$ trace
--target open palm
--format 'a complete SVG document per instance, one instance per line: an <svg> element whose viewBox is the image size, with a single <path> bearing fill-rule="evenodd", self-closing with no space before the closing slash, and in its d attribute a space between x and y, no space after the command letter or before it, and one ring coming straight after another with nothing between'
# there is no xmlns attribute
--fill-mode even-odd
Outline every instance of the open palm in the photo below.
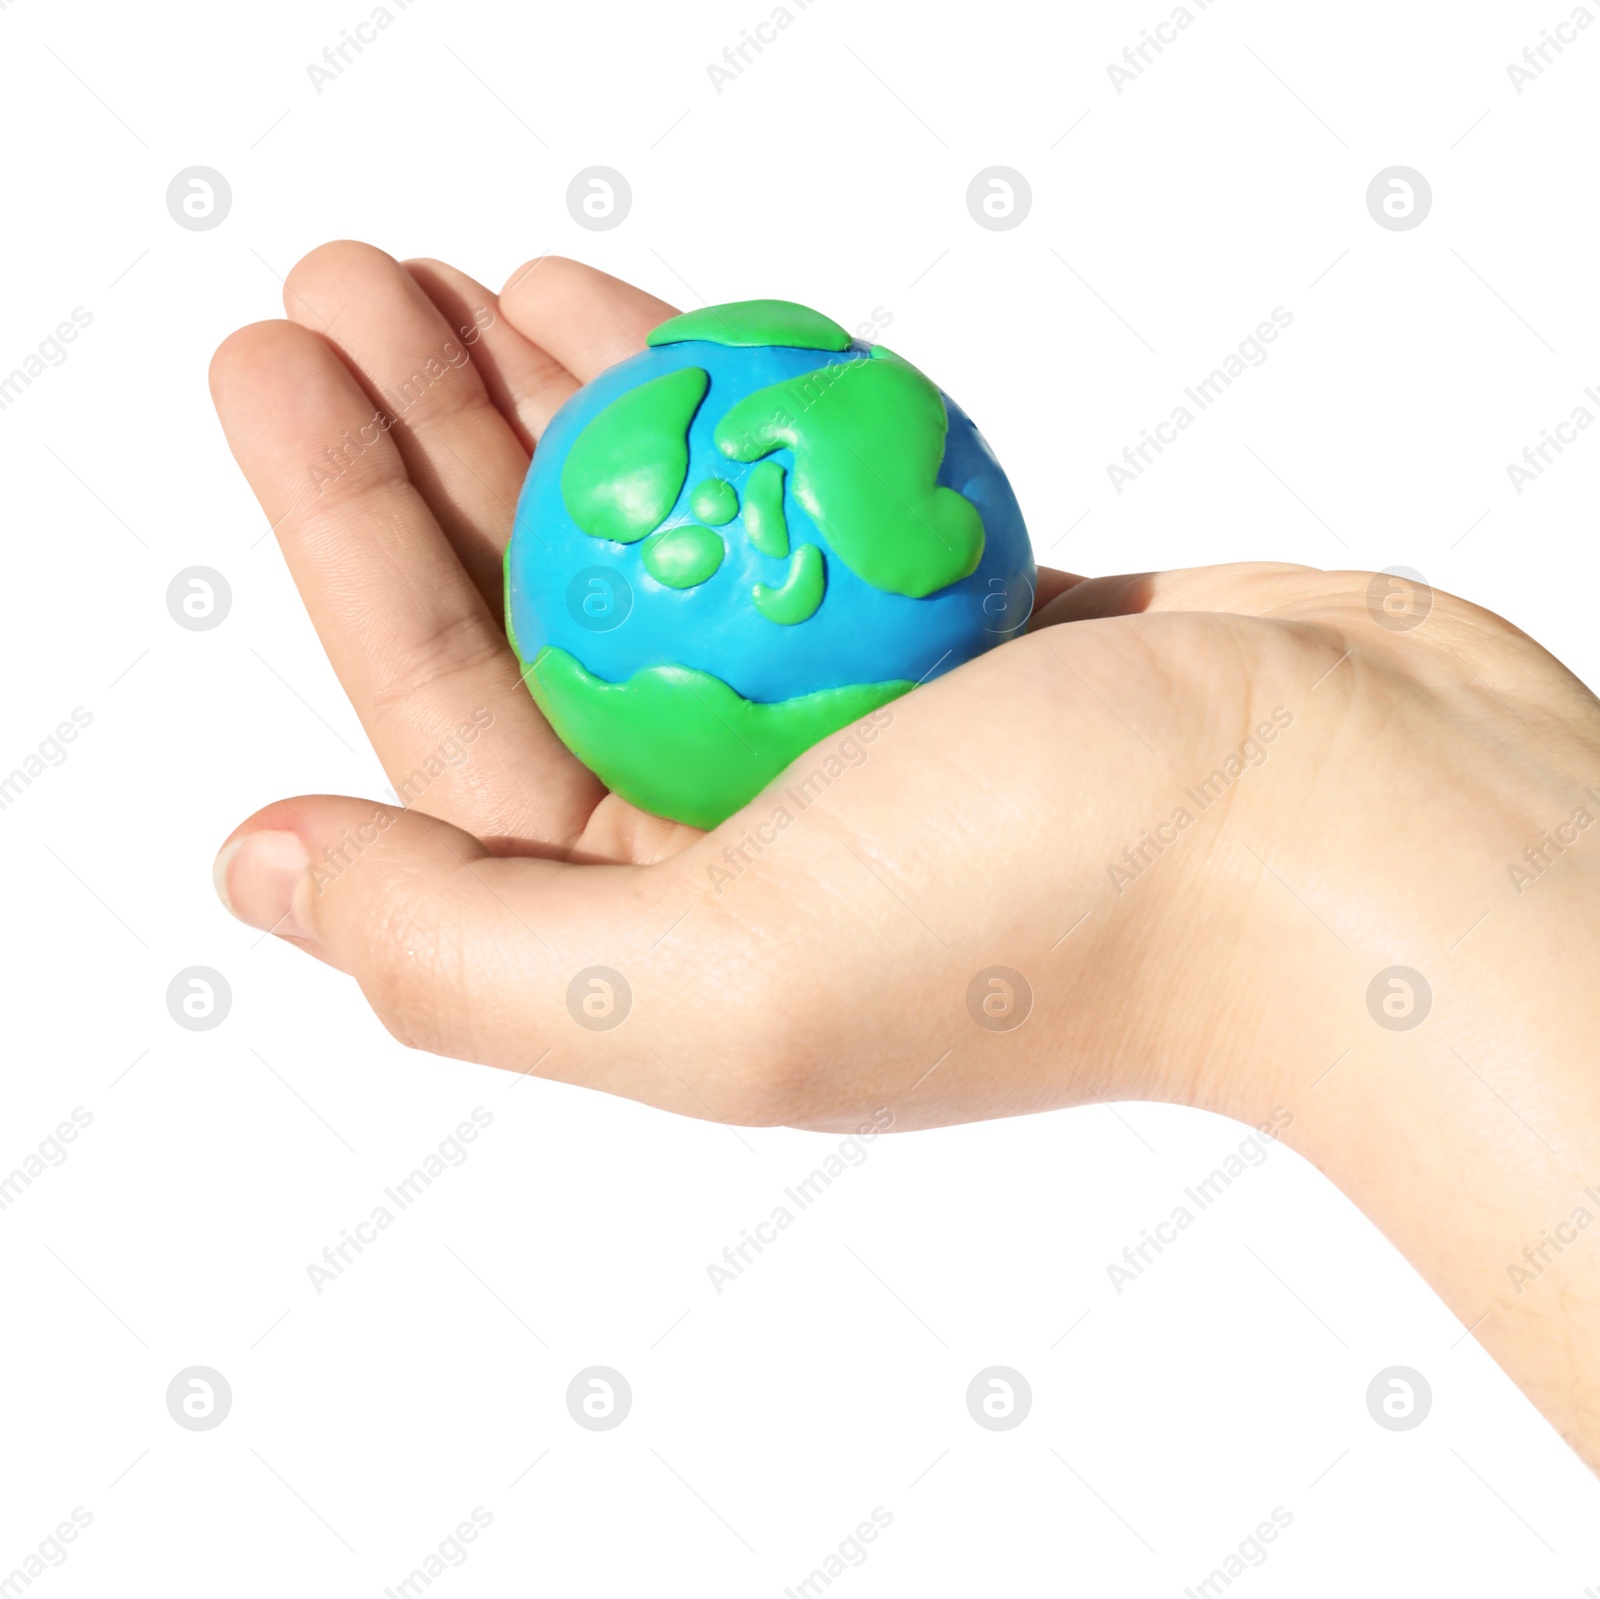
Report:
<svg viewBox="0 0 1600 1599"><path fill-rule="evenodd" d="M633 352L673 307L590 268L550 257L524 267L499 297L454 269L341 242L307 256L286 283L287 320L243 328L216 355L213 387L231 444L277 534L328 653L407 811L324 797L285 801L245 823L225 855L219 880L234 909L356 976L385 1023L408 1043L605 1087L694 1115L839 1125L892 1100L901 1126L1015 1112L1108 1092L1194 1097L1194 1061L1232 1047L1240 1011L1299 1036L1308 1018L1273 1002L1287 987L1314 996L1310 977L1409 908L1387 866L1396 804L1460 822L1407 847L1410 873L1439 876L1428 914L1470 921L1471 895L1450 887L1488 812L1550 813L1548 762L1527 723L1594 701L1533 643L1487 613L1438 595L1424 627L1385 626L1363 575L1257 565L1085 581L1043 572L1033 630L889 706L870 746L847 729L795 765L806 784L779 783L710 835L647 815L607 792L559 742L532 703L501 627L501 561L530 454L551 415L579 385ZM632 1025L595 1030L572 1004L571 982L591 969L623 975ZM1026 1006L1032 1027L985 1025L982 999ZM462 728L477 733L464 759L438 760Z"/></svg>

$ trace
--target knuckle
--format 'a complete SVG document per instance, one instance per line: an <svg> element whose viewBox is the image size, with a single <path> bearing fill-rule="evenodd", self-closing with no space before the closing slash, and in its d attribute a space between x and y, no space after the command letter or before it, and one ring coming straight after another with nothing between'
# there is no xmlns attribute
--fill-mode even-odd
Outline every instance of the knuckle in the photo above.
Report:
<svg viewBox="0 0 1600 1599"><path fill-rule="evenodd" d="M463 417L475 414L487 419L493 407L480 379L471 370L471 351L452 336L410 368L401 367L391 389L399 402L393 410L393 428L397 433L420 440L435 436Z"/></svg>
<svg viewBox="0 0 1600 1599"><path fill-rule="evenodd" d="M446 1015L466 976L463 930L451 897L423 889L419 883L403 879L389 886L370 910L358 981L373 1010L390 1034L407 1047L438 1053L448 1053Z"/></svg>
<svg viewBox="0 0 1600 1599"><path fill-rule="evenodd" d="M374 688L371 701L374 712L383 716L414 702L423 689L435 689L458 679L473 680L486 665L506 655L504 639L487 622L480 612L465 610L441 619Z"/></svg>
<svg viewBox="0 0 1600 1599"><path fill-rule="evenodd" d="M749 1126L791 1125L803 1120L822 1094L824 1074L816 1047L816 1029L804 1025L803 1017L816 1011L792 976L786 982L770 961L756 961L745 967L740 982L726 986L719 997L722 1013L717 1030L722 1077L739 1120Z"/></svg>
<svg viewBox="0 0 1600 1599"><path fill-rule="evenodd" d="M662 951L671 961L657 976L662 999L672 996L659 1012L663 1036L693 1044L698 1074L704 1103L722 1120L749 1126L800 1125L817 1110L837 1078L838 1052L832 1049L834 1006L819 964L800 958L795 932L769 894L761 892L735 902L696 896L692 914ZM650 906L648 926L667 926L684 912L678 878L664 877L665 894Z"/></svg>

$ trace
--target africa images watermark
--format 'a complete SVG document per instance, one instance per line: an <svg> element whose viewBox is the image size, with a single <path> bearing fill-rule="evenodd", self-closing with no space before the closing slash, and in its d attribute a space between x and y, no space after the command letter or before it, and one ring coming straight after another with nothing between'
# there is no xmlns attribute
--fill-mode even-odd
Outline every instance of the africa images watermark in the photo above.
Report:
<svg viewBox="0 0 1600 1599"><path fill-rule="evenodd" d="M49 1169L64 1164L70 1152L68 1148L94 1121L93 1114L81 1105L73 1108L69 1115L7 1174L0 1178L0 1212L16 1203L27 1188L44 1176Z"/></svg>
<svg viewBox="0 0 1600 1599"><path fill-rule="evenodd" d="M474 313L474 321L458 329L459 338L446 339L436 355L431 355L393 391L378 391L388 406L375 409L370 419L354 431L343 429L339 442L325 448L321 461L308 464L307 471L312 485L319 494L346 471L450 373L471 363L471 347L497 319L496 311L482 307Z"/></svg>
<svg viewBox="0 0 1600 1599"><path fill-rule="evenodd" d="M844 1139L806 1177L784 1189L784 1201L774 1206L767 1218L742 1231L740 1240L723 1248L722 1263L710 1262L705 1269L717 1295L739 1278L752 1263L752 1254L759 1256L847 1171L866 1163L871 1142L894 1124L894 1112L886 1107L879 1107L868 1121Z"/></svg>
<svg viewBox="0 0 1600 1599"><path fill-rule="evenodd" d="M1590 1230L1600 1218L1600 1189L1592 1186L1584 1189L1581 1199L1568 1216L1550 1228L1541 1228L1540 1242L1523 1247L1520 1262L1508 1262L1506 1266L1509 1281L1518 1297L1545 1273L1566 1250L1580 1242L1580 1236Z"/></svg>
<svg viewBox="0 0 1600 1599"><path fill-rule="evenodd" d="M893 1524L895 1518L892 1512L881 1504L871 1510L869 1518L862 1521L800 1582L784 1590L785 1599L816 1599L848 1570L863 1565L868 1558L870 1545Z"/></svg>
<svg viewBox="0 0 1600 1599"><path fill-rule="evenodd" d="M796 12L802 13L809 9L814 0L793 0L795 11L781 4L752 28L742 30L738 43L723 47L721 61L708 63L706 70L715 93L721 95L727 86L737 81L754 61L768 47L776 43L783 33L797 21Z"/></svg>
<svg viewBox="0 0 1600 1599"><path fill-rule="evenodd" d="M1509 62L1506 69L1512 85L1519 96L1553 64L1553 57L1564 54L1565 46L1578 42L1582 32L1593 25L1595 18L1589 7L1580 4L1564 19L1551 28L1542 29L1539 43L1524 48L1520 62Z"/></svg>
<svg viewBox="0 0 1600 1599"><path fill-rule="evenodd" d="M0 1575L0 1595L7 1599L16 1599L49 1569L61 1566L69 1558L69 1547L95 1520L93 1513L80 1504L6 1575Z"/></svg>
<svg viewBox="0 0 1600 1599"><path fill-rule="evenodd" d="M386 4L380 4L352 29L343 29L338 43L323 48L320 63L307 63L306 72L316 93L320 96L329 84L336 82L365 49L378 41L383 31L392 26L397 19L396 13L405 13L415 0L393 0L393 10Z"/></svg>
<svg viewBox="0 0 1600 1599"><path fill-rule="evenodd" d="M786 445L793 448L796 442L795 426L799 419L835 391L836 385L852 373L871 369L877 358L858 355L853 358L835 360L775 386L781 398L774 405L768 417L753 429L748 425L737 435L724 435L719 424L717 443L723 454L740 463L753 462ZM798 413L788 409L790 400L798 401Z"/></svg>
<svg viewBox="0 0 1600 1599"><path fill-rule="evenodd" d="M1183 1190L1185 1202L1175 1205L1168 1216L1153 1227L1142 1229L1140 1240L1124 1247L1121 1262L1108 1262L1105 1270L1118 1297L1140 1277L1163 1252L1250 1169L1265 1163L1272 1145L1295 1119L1287 1107L1278 1106L1269 1122L1263 1123L1203 1179Z"/></svg>
<svg viewBox="0 0 1600 1599"><path fill-rule="evenodd" d="M63 366L70 354L69 347L94 320L93 314L80 305L72 309L69 318L58 323L53 333L47 336L8 373L0 377L0 411L5 410L17 400L23 392L44 375L49 368Z"/></svg>
<svg viewBox="0 0 1600 1599"><path fill-rule="evenodd" d="M424 792L451 767L459 765L467 759L470 747L480 735L494 725L494 712L487 707L478 707L472 712L470 721L461 723L455 734L447 736L433 752L394 787L386 790L397 803L406 807L413 806Z"/></svg>
<svg viewBox="0 0 1600 1599"><path fill-rule="evenodd" d="M1579 442L1579 436L1594 424L1595 415L1586 404L1579 403L1568 416L1551 428L1542 429L1539 441L1523 447L1521 464L1509 462L1506 467L1507 477L1519 498L1554 462L1554 458L1563 455L1568 447ZM1584 396L1600 410L1600 391L1591 385L1584 390Z"/></svg>
<svg viewBox="0 0 1600 1599"><path fill-rule="evenodd" d="M1590 787L1582 791L1587 804L1578 804L1569 820L1556 825L1553 838L1549 830L1541 830L1540 841L1523 849L1521 863L1509 862L1506 869L1513 891L1520 897L1530 885L1540 880L1559 858L1580 841L1581 835L1593 825L1595 814L1600 814L1600 796ZM1595 807L1594 813L1589 808L1589 803Z"/></svg>
<svg viewBox="0 0 1600 1599"><path fill-rule="evenodd" d="M879 734L893 723L893 711L887 705L871 712L808 773L793 777L781 790L782 801L763 819L744 829L738 841L727 846L722 853L722 866L711 862L707 867L708 881L719 896L799 819L846 771L864 765Z"/></svg>
<svg viewBox="0 0 1600 1599"><path fill-rule="evenodd" d="M43 776L48 769L64 764L70 753L66 747L75 742L80 733L93 723L93 713L80 705L74 707L67 718L58 723L53 733L47 736L8 773L0 777L0 811L9 809L32 783Z"/></svg>
<svg viewBox="0 0 1600 1599"><path fill-rule="evenodd" d="M383 1590L385 1599L419 1599L434 1581L446 1574L448 1570L465 1565L470 1553L470 1546L494 1523L494 1514L479 1504L471 1510L469 1517L458 1523L451 1534L442 1539L403 1580Z"/></svg>
<svg viewBox="0 0 1600 1599"><path fill-rule="evenodd" d="M1153 429L1143 429L1139 442L1123 447L1121 464L1110 462L1106 468L1112 487L1119 496L1153 464L1151 454L1160 455L1231 387L1250 369L1264 365L1270 353L1268 348L1294 321L1294 314L1280 304L1199 383L1184 390L1185 399L1194 405L1180 403Z"/></svg>
<svg viewBox="0 0 1600 1599"><path fill-rule="evenodd" d="M1184 1589L1185 1599L1217 1599L1250 1569L1264 1564L1270 1553L1269 1546L1294 1523L1294 1514L1281 1505L1273 1507L1268 1519L1264 1520L1202 1580Z"/></svg>
<svg viewBox="0 0 1600 1599"><path fill-rule="evenodd" d="M1135 884L1171 846L1175 846L1203 813L1228 793L1247 770L1264 765L1278 736L1293 725L1294 714L1281 705L1270 712L1270 720L1259 724L1254 735L1243 740L1214 770L1184 791L1184 798L1196 807L1192 813L1186 805L1177 805L1167 819L1141 832L1140 839L1126 848L1119 860L1108 863L1106 869L1115 892L1120 896Z"/></svg>
<svg viewBox="0 0 1600 1599"><path fill-rule="evenodd" d="M342 1231L338 1242L324 1247L320 1263L310 1261L305 1268L314 1292L319 1296L353 1264L353 1258L361 1255L449 1169L463 1166L470 1152L468 1148L494 1121L493 1113L481 1105L473 1108L468 1119L458 1123L453 1133L440 1141L405 1178L384 1189L384 1202L374 1206L368 1216Z"/></svg>
<svg viewBox="0 0 1600 1599"><path fill-rule="evenodd" d="M1176 6L1170 16L1157 23L1153 29L1142 30L1140 41L1124 48L1121 55L1121 63L1108 63L1106 70L1115 92L1120 96L1126 87L1137 81L1166 47L1177 42L1183 32L1195 24L1196 12L1204 13L1213 0L1194 0L1194 10L1183 4Z"/></svg>
<svg viewBox="0 0 1600 1599"><path fill-rule="evenodd" d="M448 770L463 763L477 738L494 724L494 713L485 706L473 711L470 721L464 722L393 788L388 789L400 810L408 809ZM309 869L315 892L321 894L372 847L378 844L397 819L397 810L379 806L368 820L353 830L343 829L338 842L324 846L321 861L312 863Z"/></svg>

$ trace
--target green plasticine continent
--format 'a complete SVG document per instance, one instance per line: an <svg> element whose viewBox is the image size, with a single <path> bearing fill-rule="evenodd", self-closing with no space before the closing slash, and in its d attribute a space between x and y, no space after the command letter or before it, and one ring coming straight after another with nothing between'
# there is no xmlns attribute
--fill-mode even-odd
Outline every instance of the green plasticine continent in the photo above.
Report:
<svg viewBox="0 0 1600 1599"><path fill-rule="evenodd" d="M707 391L710 375L700 367L683 367L637 386L606 406L584 428L570 448L561 473L561 497L576 524L591 537L633 544L657 528L673 508L687 475L689 456L687 430Z"/></svg>
<svg viewBox="0 0 1600 1599"><path fill-rule="evenodd" d="M568 652L548 645L522 673L538 706L565 745L614 792L646 810L702 828L714 828L753 797L812 745L914 687L908 680L834 687L772 704L746 700L718 678L687 667L668 665L643 668L621 684L595 678Z"/></svg>
<svg viewBox="0 0 1600 1599"><path fill-rule="evenodd" d="M665 529L650 536L642 547L641 558L647 572L660 583L676 589L690 588L706 581L718 570L725 556L725 546L721 537L709 529L691 524Z"/></svg>
<svg viewBox="0 0 1600 1599"><path fill-rule="evenodd" d="M764 461L752 468L745 485L744 524L751 541L760 552L774 558L786 558L789 553L789 539L783 505L785 468L777 462Z"/></svg>
<svg viewBox="0 0 1600 1599"><path fill-rule="evenodd" d="M522 659L521 652L517 642L513 617L510 571L511 563L511 542L508 541L502 556L502 604L504 623L507 638L514 654L520 663Z"/></svg>
<svg viewBox="0 0 1600 1599"><path fill-rule="evenodd" d="M753 585L752 595L758 611L769 621L785 625L796 625L804 622L814 615L824 596L826 577L824 558L819 546L805 543L794 552L784 583L775 589L761 583Z"/></svg>
<svg viewBox="0 0 1600 1599"><path fill-rule="evenodd" d="M697 340L730 347L778 346L840 352L851 347L852 337L841 325L821 313L797 303L772 299L759 299L709 306L668 319L649 333L646 343L652 347Z"/></svg>
<svg viewBox="0 0 1600 1599"><path fill-rule="evenodd" d="M872 347L872 359L841 363L755 391L730 408L714 430L718 447L733 460L753 461L785 445L795 454L793 490L845 564L866 582L885 591L920 599L973 573L982 558L985 535L978 508L962 495L937 483L948 423L939 391L920 371L881 346Z"/></svg>
<svg viewBox="0 0 1600 1599"><path fill-rule="evenodd" d="M732 520L739 508L737 495L732 485L723 479L709 478L696 485L691 492L690 503L691 513L702 522L713 527L721 526Z"/></svg>

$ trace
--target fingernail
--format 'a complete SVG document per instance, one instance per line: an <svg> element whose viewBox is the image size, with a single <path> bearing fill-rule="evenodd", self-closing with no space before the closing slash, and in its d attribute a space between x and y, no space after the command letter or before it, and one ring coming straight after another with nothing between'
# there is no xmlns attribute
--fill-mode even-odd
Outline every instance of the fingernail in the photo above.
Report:
<svg viewBox="0 0 1600 1599"><path fill-rule="evenodd" d="M312 938L293 913L296 893L308 870L309 855L297 835L291 832L268 830L246 835L225 846L214 863L214 882L221 901L234 916L250 926L285 936Z"/></svg>

